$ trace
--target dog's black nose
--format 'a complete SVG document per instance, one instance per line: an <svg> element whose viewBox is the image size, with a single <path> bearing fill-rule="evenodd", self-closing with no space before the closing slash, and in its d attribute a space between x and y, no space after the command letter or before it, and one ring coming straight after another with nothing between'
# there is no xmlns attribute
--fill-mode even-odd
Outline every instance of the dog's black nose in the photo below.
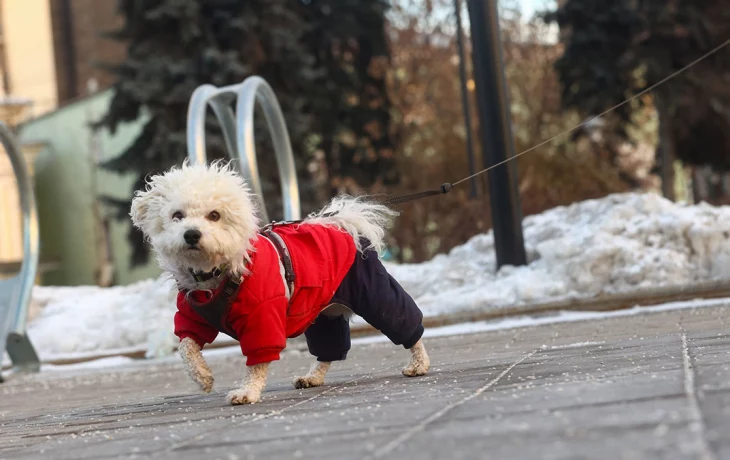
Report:
<svg viewBox="0 0 730 460"><path fill-rule="evenodd" d="M189 245L194 245L198 243L202 236L202 233L198 230L194 229L190 229L185 232L183 236L186 243L191 244Z"/></svg>

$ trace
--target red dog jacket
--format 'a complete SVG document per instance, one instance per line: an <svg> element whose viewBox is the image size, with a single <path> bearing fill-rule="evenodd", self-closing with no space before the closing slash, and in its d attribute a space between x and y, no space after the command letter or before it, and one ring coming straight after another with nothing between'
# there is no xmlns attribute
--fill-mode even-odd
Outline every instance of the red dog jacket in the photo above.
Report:
<svg viewBox="0 0 730 460"><path fill-rule="evenodd" d="M294 291L288 301L286 294L286 288L281 276L279 255L274 245L266 238L259 235L254 243L249 266L250 273L245 276L235 297L230 299L230 307L221 321L223 327L236 334L249 366L279 359L280 352L286 347L286 339L300 335L314 322L321 311L326 308L354 261L356 250L352 237L341 230L317 225L300 224L277 226L275 231L284 241L289 250L296 279ZM177 300L177 311L175 315L175 333L181 340L186 337L193 339L201 348L215 339L220 331L194 311L189 302L188 297L199 303L205 302L216 295L218 290L223 288L224 283L212 293L204 291L179 292Z"/></svg>

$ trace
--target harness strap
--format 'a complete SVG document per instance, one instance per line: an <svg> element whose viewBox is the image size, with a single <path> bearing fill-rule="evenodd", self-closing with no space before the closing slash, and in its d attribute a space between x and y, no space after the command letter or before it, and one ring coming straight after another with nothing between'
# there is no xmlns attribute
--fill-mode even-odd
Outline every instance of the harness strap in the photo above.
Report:
<svg viewBox="0 0 730 460"><path fill-rule="evenodd" d="M224 283L221 289L210 299L204 302L198 302L192 298L188 299L190 307L207 322L218 330L228 335L234 339L238 340L237 334L232 330L228 328L224 321L231 307L231 298L236 296L241 283L241 279L235 279L229 276ZM184 290L186 295L188 290Z"/></svg>
<svg viewBox="0 0 730 460"><path fill-rule="evenodd" d="M262 234L272 242L281 260L285 273L285 279L289 289L290 295L294 295L294 286L296 277L288 248L280 235L269 229L263 229Z"/></svg>

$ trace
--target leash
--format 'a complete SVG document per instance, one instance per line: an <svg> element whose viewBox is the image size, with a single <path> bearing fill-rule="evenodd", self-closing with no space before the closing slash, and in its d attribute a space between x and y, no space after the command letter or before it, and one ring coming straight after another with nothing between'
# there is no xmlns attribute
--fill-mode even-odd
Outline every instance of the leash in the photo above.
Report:
<svg viewBox="0 0 730 460"><path fill-rule="evenodd" d="M453 184L449 183L444 183L437 189L424 191L416 193L399 196L384 200L382 203L384 205L395 205L428 197L437 195L446 194L453 188Z"/></svg>
<svg viewBox="0 0 730 460"><path fill-rule="evenodd" d="M390 198L381 203L385 205L395 205L415 200L448 193L452 188L502 165L514 160L543 146L561 137L571 133L581 128L595 120L625 105L650 92L693 67L719 51L730 43L730 38L724 42L688 64L652 85L620 103L613 106L597 115L588 118L574 127L561 132L556 135L513 156L488 167L480 171L452 183L445 183L438 189L431 190Z"/></svg>
<svg viewBox="0 0 730 460"><path fill-rule="evenodd" d="M384 205L398 205L404 203L434 196L447 194L455 187L469 180L536 150L541 147L561 137L571 133L581 128L595 120L637 99L650 92L693 67L719 51L730 43L730 38L722 43L688 64L652 85L629 98L613 106L597 115L588 118L577 125L561 132L552 137L533 146L515 155L452 183L447 182L443 184L437 189L428 190L389 198L380 203ZM301 219L296 221L278 222L273 222L266 227L270 227L276 225L296 223L300 223Z"/></svg>

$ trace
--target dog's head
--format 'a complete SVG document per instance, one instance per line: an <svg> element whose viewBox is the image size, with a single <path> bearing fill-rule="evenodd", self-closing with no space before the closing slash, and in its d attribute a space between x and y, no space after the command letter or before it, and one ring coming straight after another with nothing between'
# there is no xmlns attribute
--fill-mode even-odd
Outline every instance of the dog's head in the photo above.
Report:
<svg viewBox="0 0 730 460"><path fill-rule="evenodd" d="M136 192L130 213L134 225L142 231L151 244L163 269L171 273L180 282L186 285L185 279L191 269L197 272L208 272L224 265L235 273L244 273L247 255L259 228L259 223L251 193L241 177L227 164L217 162L210 165L199 165L191 166L186 163L180 168L173 168L163 174L153 176L149 179L145 190Z"/></svg>

